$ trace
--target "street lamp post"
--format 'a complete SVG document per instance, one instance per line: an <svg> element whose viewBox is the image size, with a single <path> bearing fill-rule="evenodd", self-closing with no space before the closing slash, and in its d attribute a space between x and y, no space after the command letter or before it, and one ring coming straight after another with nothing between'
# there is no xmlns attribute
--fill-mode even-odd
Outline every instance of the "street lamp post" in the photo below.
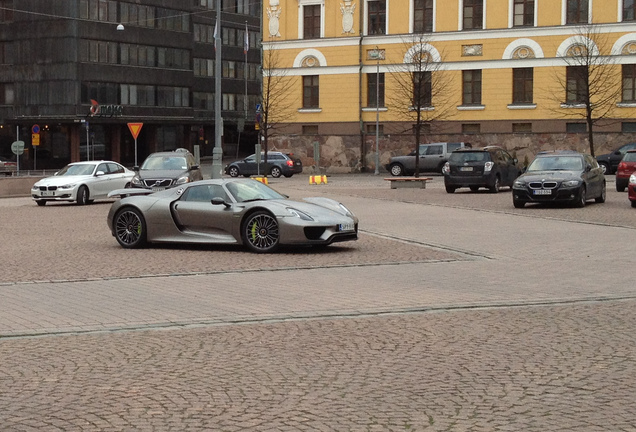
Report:
<svg viewBox="0 0 636 432"><path fill-rule="evenodd" d="M221 110L222 110L222 98L221 81L222 67L221 52L222 48L221 39L221 0L216 0L216 29L214 42L215 46L215 144L213 151L212 173L211 178L216 179L222 177L222 148L223 122Z"/></svg>
<svg viewBox="0 0 636 432"><path fill-rule="evenodd" d="M375 131L376 135L375 140L376 149L375 162L375 170L374 174L379 176L379 91L380 87L379 80L379 65L380 55L378 55L376 61L376 124ZM379 51L376 45L376 51Z"/></svg>

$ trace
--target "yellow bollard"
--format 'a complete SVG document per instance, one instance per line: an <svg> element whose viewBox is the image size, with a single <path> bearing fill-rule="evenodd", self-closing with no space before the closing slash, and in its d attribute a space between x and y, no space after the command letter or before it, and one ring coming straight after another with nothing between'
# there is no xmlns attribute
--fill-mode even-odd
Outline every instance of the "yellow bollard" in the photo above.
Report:
<svg viewBox="0 0 636 432"><path fill-rule="evenodd" d="M252 177L253 179L262 183L268 185L268 178L266 177Z"/></svg>
<svg viewBox="0 0 636 432"><path fill-rule="evenodd" d="M325 175L311 175L309 178L309 184L327 184L327 176Z"/></svg>

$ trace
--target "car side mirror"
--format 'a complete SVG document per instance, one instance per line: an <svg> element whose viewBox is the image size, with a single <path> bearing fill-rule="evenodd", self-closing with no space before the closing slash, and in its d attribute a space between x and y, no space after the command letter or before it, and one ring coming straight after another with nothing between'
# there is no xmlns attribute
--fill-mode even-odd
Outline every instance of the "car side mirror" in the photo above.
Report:
<svg viewBox="0 0 636 432"><path fill-rule="evenodd" d="M219 197L214 197L213 199L212 197L211 203L214 205L223 205L227 208L229 208L231 205L224 200L223 198Z"/></svg>
<svg viewBox="0 0 636 432"><path fill-rule="evenodd" d="M587 171L585 172L590 172L592 168L593 167L589 164L586 164L585 170Z"/></svg>
<svg viewBox="0 0 636 432"><path fill-rule="evenodd" d="M95 175L97 177L105 175L105 172L100 170L101 171L97 171Z"/></svg>
<svg viewBox="0 0 636 432"><path fill-rule="evenodd" d="M139 172L140 168L139 166L134 166L133 169L133 171L138 172Z"/></svg>
<svg viewBox="0 0 636 432"><path fill-rule="evenodd" d="M622 153L621 152L617 150L617 151L614 152L615 155L621 155Z"/></svg>
<svg viewBox="0 0 636 432"><path fill-rule="evenodd" d="M191 170L195 170L199 169L199 165L193 165L188 169Z"/></svg>

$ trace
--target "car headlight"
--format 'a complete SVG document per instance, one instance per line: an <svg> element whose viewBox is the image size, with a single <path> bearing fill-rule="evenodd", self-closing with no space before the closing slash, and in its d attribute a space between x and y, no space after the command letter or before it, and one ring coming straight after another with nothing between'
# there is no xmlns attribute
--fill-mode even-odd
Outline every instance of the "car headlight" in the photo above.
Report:
<svg viewBox="0 0 636 432"><path fill-rule="evenodd" d="M636 184L636 174L631 174L629 179L629 183L634 184Z"/></svg>
<svg viewBox="0 0 636 432"><path fill-rule="evenodd" d="M574 187L579 185L581 181L577 180L568 180L570 181L566 181L562 182L562 186L567 187Z"/></svg>
<svg viewBox="0 0 636 432"><path fill-rule="evenodd" d="M143 186L141 180L139 176L133 176L133 178L131 180L131 185L139 187L141 187Z"/></svg>
<svg viewBox="0 0 636 432"><path fill-rule="evenodd" d="M64 185L58 186L58 189L73 189L75 186L75 184L66 184L68 185Z"/></svg>
<svg viewBox="0 0 636 432"><path fill-rule="evenodd" d="M32 190L37 190L39 189L39 185L37 183L33 185Z"/></svg>
<svg viewBox="0 0 636 432"><path fill-rule="evenodd" d="M341 203L339 203L339 207L344 211L346 215L352 218L354 218L354 214L345 206Z"/></svg>
<svg viewBox="0 0 636 432"><path fill-rule="evenodd" d="M494 163L491 161L489 161L485 163L484 168L484 173L487 173L491 171L494 166Z"/></svg>
<svg viewBox="0 0 636 432"><path fill-rule="evenodd" d="M191 180L189 178L187 175L185 176L180 177L176 180L175 185L179 185L187 183Z"/></svg>
<svg viewBox="0 0 636 432"><path fill-rule="evenodd" d="M314 219L310 216L304 212L301 211L294 208L288 207L287 210L290 213L294 216L306 221L313 221Z"/></svg>
<svg viewBox="0 0 636 432"><path fill-rule="evenodd" d="M524 188L526 185L525 181L521 180L515 180L513 184L513 188Z"/></svg>

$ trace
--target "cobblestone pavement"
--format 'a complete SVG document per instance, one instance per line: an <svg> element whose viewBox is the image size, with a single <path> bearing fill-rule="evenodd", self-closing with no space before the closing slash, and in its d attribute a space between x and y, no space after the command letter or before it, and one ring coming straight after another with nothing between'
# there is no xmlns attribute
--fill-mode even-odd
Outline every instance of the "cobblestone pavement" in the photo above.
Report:
<svg viewBox="0 0 636 432"><path fill-rule="evenodd" d="M28 199L0 199L4 246L0 284L0 431L203 430L412 431L423 430L482 431L636 431L636 335L636 288L630 279L636 224L626 196L608 188L608 202L579 209L543 207L512 208L510 193L445 193L438 177L425 190L391 189L381 177L361 176L330 176L328 185L308 185L307 175L269 181L273 187L294 197L322 195L340 199L361 218L360 241L332 246L320 254L303 248L265 257L234 248L193 248L158 247L139 251L123 251L104 227L108 203L82 207L59 204L38 208Z"/></svg>

